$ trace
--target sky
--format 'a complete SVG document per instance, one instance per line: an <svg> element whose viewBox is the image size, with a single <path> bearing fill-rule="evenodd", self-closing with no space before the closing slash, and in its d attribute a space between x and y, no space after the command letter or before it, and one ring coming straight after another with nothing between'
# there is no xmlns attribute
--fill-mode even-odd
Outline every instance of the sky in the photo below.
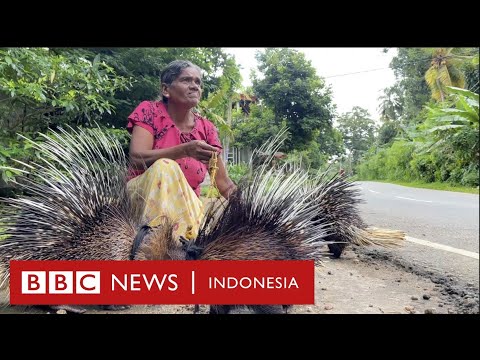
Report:
<svg viewBox="0 0 480 360"><path fill-rule="evenodd" d="M293 48L304 53L306 58L312 62L312 66L316 69L317 75L324 78L327 84L331 85L333 96L333 101L337 106L337 113L340 114L351 111L354 106L359 106L368 110L373 120L379 121L378 106L378 99L382 94L383 89L394 84L395 80L393 72L389 67L391 60L397 53L396 49L391 49L385 54L382 48ZM254 56L255 52L262 48L223 48L224 51L235 56L237 63L242 67L241 72L244 86L250 86L251 82L249 78L250 69L256 69L257 62Z"/></svg>

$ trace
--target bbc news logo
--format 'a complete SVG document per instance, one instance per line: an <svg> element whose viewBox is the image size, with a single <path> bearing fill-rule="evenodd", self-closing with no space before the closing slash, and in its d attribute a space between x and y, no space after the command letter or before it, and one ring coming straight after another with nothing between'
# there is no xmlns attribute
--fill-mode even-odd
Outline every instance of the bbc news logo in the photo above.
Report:
<svg viewBox="0 0 480 360"><path fill-rule="evenodd" d="M314 261L294 261L289 261L10 261L10 301L12 305L99 304L123 305L146 304L279 304L314 304Z"/></svg>
<svg viewBox="0 0 480 360"><path fill-rule="evenodd" d="M100 294L100 271L22 271L22 294Z"/></svg>

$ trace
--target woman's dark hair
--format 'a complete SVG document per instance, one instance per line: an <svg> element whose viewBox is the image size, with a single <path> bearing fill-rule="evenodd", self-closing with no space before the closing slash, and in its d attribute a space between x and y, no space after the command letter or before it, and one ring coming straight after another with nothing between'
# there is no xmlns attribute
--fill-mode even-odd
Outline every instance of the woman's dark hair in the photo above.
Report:
<svg viewBox="0 0 480 360"><path fill-rule="evenodd" d="M201 76L202 72L200 67L187 60L174 60L167 65L162 72L160 79L162 84L170 85L174 81L177 79L183 70L183 69L191 67L196 68L199 72ZM164 103L168 103L168 99L162 95L162 99Z"/></svg>

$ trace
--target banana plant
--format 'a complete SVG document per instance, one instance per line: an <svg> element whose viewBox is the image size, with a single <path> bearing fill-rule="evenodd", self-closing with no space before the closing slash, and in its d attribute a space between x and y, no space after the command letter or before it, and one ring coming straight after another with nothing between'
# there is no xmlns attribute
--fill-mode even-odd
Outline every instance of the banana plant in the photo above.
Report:
<svg viewBox="0 0 480 360"><path fill-rule="evenodd" d="M460 88L449 86L445 88L449 97L445 103L438 103L432 106L425 106L428 111L426 120L420 129L423 135L424 140L426 140L428 150L439 146L446 141L453 139L457 136L464 130L471 128L478 132L479 126L479 94Z"/></svg>
<svg viewBox="0 0 480 360"><path fill-rule="evenodd" d="M233 140L233 132L231 126L231 117L232 101L234 101L235 93L236 90L239 86L241 78L238 66L233 57L227 56L224 65L222 74L219 78L216 91L212 91L207 98L200 102L197 109L205 116L211 120L218 127L220 138L226 141Z"/></svg>
<svg viewBox="0 0 480 360"><path fill-rule="evenodd" d="M198 109L201 114L213 122L218 129L220 138L232 138L233 134L231 127L222 115L225 111L225 100L229 100L226 97L226 90L221 88L215 92L210 94L208 98L201 101L198 105Z"/></svg>
<svg viewBox="0 0 480 360"><path fill-rule="evenodd" d="M428 130L433 133L444 130L471 126L477 130L479 126L479 94L457 87L446 87L453 101L454 107L443 107L440 103L439 106L427 107L429 111L428 118L436 125Z"/></svg>

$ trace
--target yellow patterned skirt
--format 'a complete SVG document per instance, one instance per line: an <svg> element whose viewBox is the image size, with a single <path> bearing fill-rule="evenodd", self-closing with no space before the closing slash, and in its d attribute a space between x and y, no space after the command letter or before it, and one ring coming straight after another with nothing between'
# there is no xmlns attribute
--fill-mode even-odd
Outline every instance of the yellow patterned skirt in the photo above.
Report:
<svg viewBox="0 0 480 360"><path fill-rule="evenodd" d="M174 160L168 159L159 159L153 164L142 174L130 180L127 184L127 188L134 202L144 206L143 211L143 219L152 227L158 225L162 216L167 216L174 224L174 238L181 236L186 237L187 228L191 225L191 235L197 236L204 214L204 206L201 200L197 196L188 183L178 164Z"/></svg>

